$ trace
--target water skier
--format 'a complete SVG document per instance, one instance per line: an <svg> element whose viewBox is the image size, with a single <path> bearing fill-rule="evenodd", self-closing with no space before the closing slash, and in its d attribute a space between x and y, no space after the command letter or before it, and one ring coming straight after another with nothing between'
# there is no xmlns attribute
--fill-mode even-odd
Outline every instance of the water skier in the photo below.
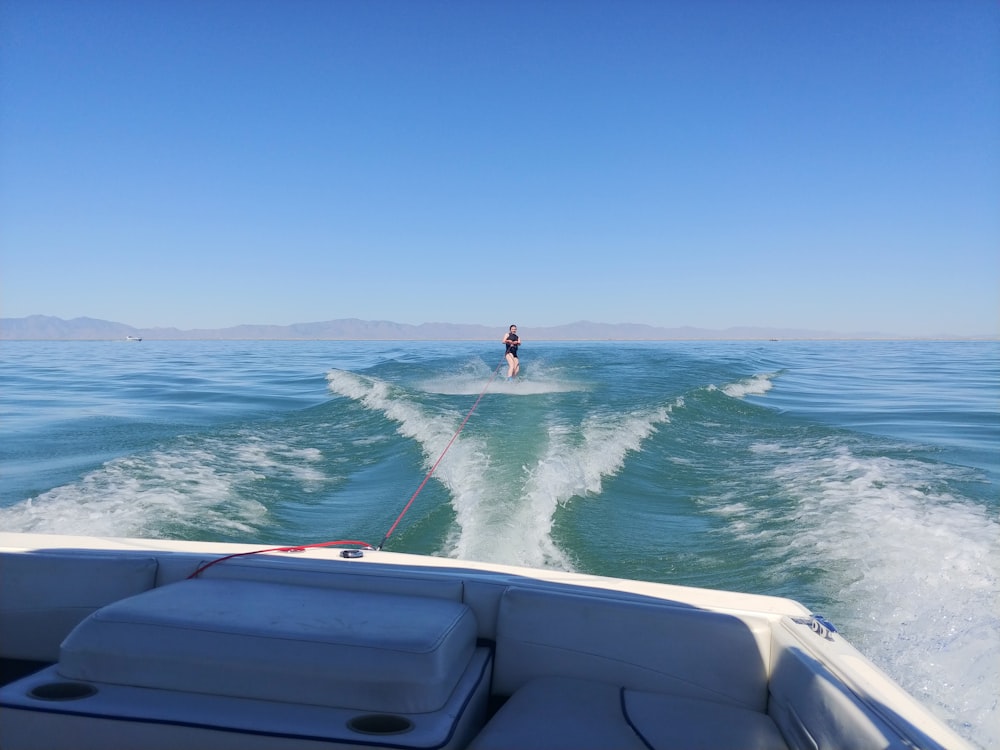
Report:
<svg viewBox="0 0 1000 750"><path fill-rule="evenodd" d="M518 326L511 324L508 332L504 337L502 341L506 346L505 358L506 358L508 365L507 381L511 381L519 372L518 348L521 342L516 332Z"/></svg>

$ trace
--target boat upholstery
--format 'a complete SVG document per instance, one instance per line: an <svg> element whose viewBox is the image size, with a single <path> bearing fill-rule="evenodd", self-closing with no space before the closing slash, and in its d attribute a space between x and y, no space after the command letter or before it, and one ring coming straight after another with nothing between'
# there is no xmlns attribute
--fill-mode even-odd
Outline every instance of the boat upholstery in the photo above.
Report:
<svg viewBox="0 0 1000 750"><path fill-rule="evenodd" d="M374 566L366 566L360 570L358 565L349 561L308 561L289 554L283 557L271 555L232 559L205 568L198 578L209 580L240 580L279 583L293 582L298 585L341 590L425 597L459 602L463 601L464 586L461 578L448 578L440 576L421 575L415 572L383 571ZM202 561L203 565L211 561Z"/></svg>
<svg viewBox="0 0 1000 750"><path fill-rule="evenodd" d="M858 747L873 747L900 750L912 747L851 692L823 664L807 653L785 627L779 626L774 629L774 645L775 662L771 669L769 713L795 748ZM927 747L933 747L934 743L928 742Z"/></svg>
<svg viewBox="0 0 1000 750"><path fill-rule="evenodd" d="M338 707L392 713L435 712L446 703L476 648L476 620L467 606L439 599L247 581L194 579L161 587L105 607L80 624L63 643L58 670L65 679Z"/></svg>
<svg viewBox="0 0 1000 750"><path fill-rule="evenodd" d="M111 748L140 748L144 750L277 750L362 750L463 750L485 720L490 674L490 651L479 647L448 703L438 712L402 715L362 713L349 709L99 683L95 684L63 680L55 665L0 688L0 746L6 750L107 750Z"/></svg>
<svg viewBox="0 0 1000 750"><path fill-rule="evenodd" d="M498 750L511 747L543 750L607 748L667 750L701 748L786 749L779 729L767 714L767 665L770 643L770 624L670 603L634 599L613 601L582 592L570 594L513 586L502 595L498 613L494 692L511 696L472 743L473 750Z"/></svg>
<svg viewBox="0 0 1000 750"><path fill-rule="evenodd" d="M315 582L308 570L302 579L292 573L283 583L225 577L176 581L105 606L81 622L64 641L58 663L0 688L0 744L6 750L141 747L147 750L172 750L178 746L218 750L372 748L461 750L485 723L492 665L492 648L478 644L476 618L469 606L451 599L458 591L450 581L426 585L438 595L414 596L398 592L410 588L406 576L373 584L397 593L339 589L328 585L332 575L317 586L298 585L301 580Z"/></svg>
<svg viewBox="0 0 1000 750"><path fill-rule="evenodd" d="M787 747L777 727L766 714L729 705L645 691L627 689L615 684L576 678L539 677L524 685L504 704L470 746L468 750L605 750L722 750L783 750Z"/></svg>
<svg viewBox="0 0 1000 750"><path fill-rule="evenodd" d="M228 559L187 580L204 555L111 553L67 549L63 552L0 553L0 657L58 662L0 688L0 745L6 750L110 747L248 749L377 748L457 750L630 748L659 750L732 747L807 750L856 747L910 748L896 728L898 717L866 696L864 686L842 680L820 661L833 650L842 666L855 657L797 620L736 608L714 612L670 599L456 569L447 574L415 567L273 555ZM501 709L486 723L487 697L491 690ZM351 722L374 719L389 725L359 730ZM931 739L919 746L943 748Z"/></svg>
<svg viewBox="0 0 1000 750"><path fill-rule="evenodd" d="M769 624L665 602L635 601L613 601L584 593L570 594L511 586L501 598L497 627L494 692L510 696L533 679L549 675L590 679L599 674L601 680L632 689L683 695L763 712L767 705L767 668L771 634Z"/></svg>
<svg viewBox="0 0 1000 750"><path fill-rule="evenodd" d="M70 550L62 552L0 553L0 658L53 662L59 657L59 644L79 622L104 605L152 589L156 582L158 563L156 557L145 555L106 554ZM38 586L38 581L45 581L45 587Z"/></svg>

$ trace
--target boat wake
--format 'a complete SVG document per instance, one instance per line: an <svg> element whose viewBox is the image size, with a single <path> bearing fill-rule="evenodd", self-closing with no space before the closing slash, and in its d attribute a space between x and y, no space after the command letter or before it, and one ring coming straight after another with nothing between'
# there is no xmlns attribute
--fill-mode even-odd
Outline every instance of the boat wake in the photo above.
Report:
<svg viewBox="0 0 1000 750"><path fill-rule="evenodd" d="M583 390L582 386L568 382L521 378L509 381L499 375L494 382L489 383L488 393L499 393L512 396L527 396L569 392ZM486 387L488 380L459 377L449 377L425 381L418 386L423 392L447 395L478 395Z"/></svg>
<svg viewBox="0 0 1000 750"><path fill-rule="evenodd" d="M554 543L551 533L556 511L576 498L600 494L605 479L617 473L623 467L627 454L641 449L643 441L656 431L657 425L669 421L669 408L660 408L646 413L598 418L594 416L575 426L556 424L545 427L545 447L531 464L524 465L515 481L491 490L492 502L485 508L463 502L464 498L455 498L460 533L451 539L451 554L460 558L573 570L572 562Z"/></svg>
<svg viewBox="0 0 1000 750"><path fill-rule="evenodd" d="M259 528L270 522L267 507L242 489L270 477L272 481L284 478L302 485L326 481L316 450L266 442L251 433L207 438L183 438L152 451L113 459L82 476L77 482L61 486L0 510L0 525L8 531L77 534L92 536L177 537L185 538L254 536Z"/></svg>
<svg viewBox="0 0 1000 750"><path fill-rule="evenodd" d="M654 433L659 425L669 421L670 406L627 414L591 415L578 424L552 423L526 423L515 436L506 430L488 434L467 429L447 448L463 418L463 413L435 413L420 405L406 391L381 380L344 371L331 371L327 376L330 390L378 411L398 423L398 433L419 442L429 469L447 447L434 475L449 491L456 525L445 543L444 554L462 559L573 570L572 560L551 539L553 520L558 508L578 497L600 493L603 480L621 470L628 453L639 450L644 440Z"/></svg>
<svg viewBox="0 0 1000 750"><path fill-rule="evenodd" d="M774 374L758 374L758 375L732 383L726 385L721 389L723 393L734 398L743 398L747 396L760 396L765 394L770 391L773 385L772 381L775 376Z"/></svg>
<svg viewBox="0 0 1000 750"><path fill-rule="evenodd" d="M770 489L762 488L759 496L777 497L777 502L756 502L747 496L720 499L709 511L726 518L726 531L754 548L759 556L772 558L772 575L801 580L826 580L824 589L837 592L828 614L850 641L954 726L978 727L983 739L998 735L995 690L1000 660L1000 619L994 597L1000 575L1000 524L981 507L947 494L944 483L975 481L974 470L882 455L869 455L860 441L854 445L850 436L827 437L813 441L756 443L752 450L762 475L769 464ZM951 676L951 684L942 684L943 675Z"/></svg>
<svg viewBox="0 0 1000 750"><path fill-rule="evenodd" d="M471 361L460 373L442 375L421 381L415 386L421 391L434 394L475 396L484 391L490 394L503 394L513 396L525 396L573 392L586 390L586 386L563 376L560 370L550 368L541 363L533 363L528 373L520 375L512 381L507 381L505 376L507 371L506 363L501 363L496 370L492 370L480 360Z"/></svg>

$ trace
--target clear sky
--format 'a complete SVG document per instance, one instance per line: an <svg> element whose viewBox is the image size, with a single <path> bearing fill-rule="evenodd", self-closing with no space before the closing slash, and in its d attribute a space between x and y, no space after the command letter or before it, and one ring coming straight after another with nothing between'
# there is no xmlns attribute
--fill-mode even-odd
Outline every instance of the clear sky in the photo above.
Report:
<svg viewBox="0 0 1000 750"><path fill-rule="evenodd" d="M0 316L94 317L142 327L216 328L246 323L282 325L342 318L519 326L523 329L581 321L721 328L747 325L915 335L1000 333L1000 3L991 0L5 0L0 5Z"/></svg>

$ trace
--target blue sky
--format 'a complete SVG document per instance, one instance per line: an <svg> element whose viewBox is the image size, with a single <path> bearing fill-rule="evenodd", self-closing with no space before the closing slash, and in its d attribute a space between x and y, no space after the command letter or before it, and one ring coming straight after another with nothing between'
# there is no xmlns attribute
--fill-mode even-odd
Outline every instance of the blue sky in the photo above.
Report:
<svg viewBox="0 0 1000 750"><path fill-rule="evenodd" d="M170 0L3 0L0 14L0 316L90 316L145 327L213 328L248 323L288 324L350 317L406 323L443 322L544 327L583 320L713 328L748 325L913 335L1000 333L1000 5L993 0L607 0Z"/></svg>

